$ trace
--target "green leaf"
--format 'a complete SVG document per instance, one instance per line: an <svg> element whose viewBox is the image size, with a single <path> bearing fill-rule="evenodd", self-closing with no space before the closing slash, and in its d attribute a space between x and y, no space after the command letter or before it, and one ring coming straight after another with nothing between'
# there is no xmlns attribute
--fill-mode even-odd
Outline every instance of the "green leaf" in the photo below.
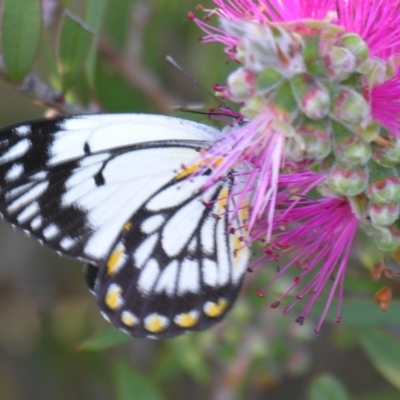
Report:
<svg viewBox="0 0 400 400"><path fill-rule="evenodd" d="M96 56L96 44L98 41L99 36L98 34L102 24L105 10L107 4L107 0L87 0L86 4L85 15L85 21L88 25L96 34L96 36L90 50L87 63L86 64L86 72L90 83L93 88L95 80L96 61L97 57Z"/></svg>
<svg viewBox="0 0 400 400"><path fill-rule="evenodd" d="M208 366L203 352L199 351L194 335L184 335L169 342L168 344L170 345L175 357L181 364L186 373L190 374L195 380L202 384L206 384L210 382L211 378L210 370ZM200 336L203 333L199 333Z"/></svg>
<svg viewBox="0 0 400 400"><path fill-rule="evenodd" d="M132 340L132 337L112 327L108 327L101 332L96 336L90 340L84 343L78 347L78 350L91 351L96 351L103 350L120 345L127 342Z"/></svg>
<svg viewBox="0 0 400 400"><path fill-rule="evenodd" d="M9 80L14 83L21 82L25 76L29 73L35 58L41 34L41 23L42 17L40 0L4 0L4 12L2 22L3 29L2 36L2 43L4 60Z"/></svg>
<svg viewBox="0 0 400 400"><path fill-rule="evenodd" d="M88 57L94 33L90 28L77 18L67 11L64 17L59 42L59 69L62 80L62 91L65 93L74 84Z"/></svg>
<svg viewBox="0 0 400 400"><path fill-rule="evenodd" d="M374 327L378 326L382 327L387 326L400 326L400 301L392 301L389 308L386 313L383 313L379 307L375 304L371 298L366 300L354 299L345 299L343 303L341 315L343 323L349 326L366 327ZM320 316L327 301L319 300L314 305L310 313L316 317ZM332 321L335 319L336 307L337 302L333 302L326 319Z"/></svg>
<svg viewBox="0 0 400 400"><path fill-rule="evenodd" d="M121 360L114 363L113 368L114 381L118 400L164 400L164 397L159 392L152 381L147 376L140 373L125 362Z"/></svg>
<svg viewBox="0 0 400 400"><path fill-rule="evenodd" d="M400 340L382 331L367 330L360 333L361 340L361 344L371 362L380 373L391 383L396 387L400 389Z"/></svg>
<svg viewBox="0 0 400 400"><path fill-rule="evenodd" d="M330 375L322 375L313 381L310 387L310 400L348 400L350 399L344 387L337 379Z"/></svg>

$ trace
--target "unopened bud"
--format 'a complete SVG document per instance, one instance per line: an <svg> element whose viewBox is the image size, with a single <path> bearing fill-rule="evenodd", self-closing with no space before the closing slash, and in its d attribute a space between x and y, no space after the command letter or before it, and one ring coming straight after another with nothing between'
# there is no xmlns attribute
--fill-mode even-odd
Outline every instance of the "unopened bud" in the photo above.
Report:
<svg viewBox="0 0 400 400"><path fill-rule="evenodd" d="M296 76L291 80L291 84L293 92L298 101L298 106L306 116L312 119L321 119L327 115L330 105L330 98L328 90L321 86L310 74L303 73Z"/></svg>
<svg viewBox="0 0 400 400"><path fill-rule="evenodd" d="M358 35L354 33L347 33L342 35L337 44L339 46L343 47L347 49L359 60L364 61L368 56L369 50L368 46L364 40Z"/></svg>
<svg viewBox="0 0 400 400"><path fill-rule="evenodd" d="M396 176L391 176L385 178L379 179L372 183L370 183L367 189L367 194L371 201L377 204L386 204L395 203L400 200L400 178Z"/></svg>
<svg viewBox="0 0 400 400"><path fill-rule="evenodd" d="M228 84L229 94L229 99L233 101L242 101L247 99L255 94L256 90L255 79L253 73L248 70L244 68L240 68L230 74L227 80Z"/></svg>
<svg viewBox="0 0 400 400"><path fill-rule="evenodd" d="M357 65L356 61L356 57L352 54L350 50L342 47L333 47L324 57L325 65L329 75L332 78L336 81L341 81L345 80L351 76L351 74L355 72Z"/></svg>
<svg viewBox="0 0 400 400"><path fill-rule="evenodd" d="M373 235L374 241L378 249L385 253L389 253L390 254L395 252L400 246L400 235L397 229L393 229L393 226L389 228L382 228L380 235Z"/></svg>
<svg viewBox="0 0 400 400"><path fill-rule="evenodd" d="M379 164L385 167L393 166L397 165L400 161L400 139L392 135L387 135L382 137L388 141L389 145L385 146L381 145L374 145L373 156L374 160Z"/></svg>
<svg viewBox="0 0 400 400"><path fill-rule="evenodd" d="M400 209L399 205L395 203L383 205L375 204L371 202L368 208L368 213L371 220L372 224L382 226L389 226L393 224L399 217Z"/></svg>
<svg viewBox="0 0 400 400"><path fill-rule="evenodd" d="M370 112L370 108L367 102L361 94L352 89L345 87L347 88L342 88L337 96L333 106L333 112L336 118L342 121L353 125L357 125L363 122Z"/></svg>
<svg viewBox="0 0 400 400"><path fill-rule="evenodd" d="M330 172L329 177L329 181L332 188L337 194L347 196L355 196L363 192L367 186L368 180L368 176L365 170L350 170L338 167L334 167Z"/></svg>
<svg viewBox="0 0 400 400"><path fill-rule="evenodd" d="M356 196L348 198L353 214L360 220L361 220L365 218L367 214L368 200L364 193L360 194Z"/></svg>
<svg viewBox="0 0 400 400"><path fill-rule="evenodd" d="M283 77L275 68L271 67L267 67L262 71L256 74L255 78L256 80L257 92L266 92L276 87L283 81Z"/></svg>
<svg viewBox="0 0 400 400"><path fill-rule="evenodd" d="M335 154L339 163L351 168L355 168L360 167L366 165L372 156L372 152L371 145L367 143L355 136L343 141L336 146L335 150Z"/></svg>
<svg viewBox="0 0 400 400"><path fill-rule="evenodd" d="M357 132L360 137L366 142L369 143L375 140L379 135L381 130L381 125L374 121L370 123L364 128L358 127L357 128Z"/></svg>
<svg viewBox="0 0 400 400"><path fill-rule="evenodd" d="M304 123L297 127L295 127L296 135L302 140L289 139L286 148L286 154L289 160L298 162L307 161L311 161L311 162L323 160L331 151L331 138L328 127L327 121L321 120L317 121L308 119Z"/></svg>

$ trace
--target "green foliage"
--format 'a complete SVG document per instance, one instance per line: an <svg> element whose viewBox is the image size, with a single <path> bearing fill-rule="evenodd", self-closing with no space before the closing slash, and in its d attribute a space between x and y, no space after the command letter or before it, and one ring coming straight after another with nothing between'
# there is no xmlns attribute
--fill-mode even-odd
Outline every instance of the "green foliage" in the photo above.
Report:
<svg viewBox="0 0 400 400"><path fill-rule="evenodd" d="M4 12L2 22L2 50L9 80L14 83L19 83L28 73L32 67L39 43L42 17L41 14L41 0L4 0Z"/></svg>
<svg viewBox="0 0 400 400"><path fill-rule="evenodd" d="M371 362L384 377L396 387L400 390L400 342L399 337L395 337L384 332L376 330L367 330L360 335L362 346Z"/></svg>
<svg viewBox="0 0 400 400"><path fill-rule="evenodd" d="M119 331L113 327L111 325L93 338L85 342L78 347L79 350L90 351L99 351L108 349L125 343L132 340L131 336Z"/></svg>
<svg viewBox="0 0 400 400"><path fill-rule="evenodd" d="M141 373L122 360L116 360L113 365L113 373L116 391L118 400L161 400L165 399L155 387L152 381L145 375Z"/></svg>
<svg viewBox="0 0 400 400"><path fill-rule="evenodd" d="M343 385L337 379L332 376L328 375L320 376L311 383L310 388L310 400L350 400Z"/></svg>
<svg viewBox="0 0 400 400"><path fill-rule="evenodd" d="M80 20L70 13L66 12L62 25L59 42L59 71L62 81L62 89L64 93L68 91L75 82L87 59L91 46L94 32Z"/></svg>

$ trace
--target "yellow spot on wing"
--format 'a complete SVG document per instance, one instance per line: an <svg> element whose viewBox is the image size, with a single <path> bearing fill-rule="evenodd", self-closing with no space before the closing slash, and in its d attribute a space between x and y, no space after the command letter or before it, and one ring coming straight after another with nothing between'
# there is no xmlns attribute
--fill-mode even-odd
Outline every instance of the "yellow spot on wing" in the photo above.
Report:
<svg viewBox="0 0 400 400"><path fill-rule="evenodd" d="M184 168L180 173L175 176L175 179L178 180L182 179L192 174L198 170L202 164L202 162L201 161L192 164Z"/></svg>
<svg viewBox="0 0 400 400"><path fill-rule="evenodd" d="M124 225L123 230L123 231L127 232L128 231L132 228L132 223L130 222L128 222Z"/></svg>
<svg viewBox="0 0 400 400"><path fill-rule="evenodd" d="M249 218L249 201L247 200L243 200L241 204L241 207L239 212L239 216L242 224L246 224L248 222Z"/></svg>
<svg viewBox="0 0 400 400"><path fill-rule="evenodd" d="M229 192L228 188L224 187L221 191L216 203L217 205L217 213L225 213L228 204L228 200Z"/></svg>
<svg viewBox="0 0 400 400"><path fill-rule="evenodd" d="M212 158L205 158L194 163L188 166L184 167L182 171L175 176L175 179L178 180L182 179L198 171L201 167L205 167L212 168L221 165L225 158L221 157L214 157Z"/></svg>
<svg viewBox="0 0 400 400"><path fill-rule="evenodd" d="M188 328L192 327L198 323L198 312L196 311L192 311L188 313L184 313L177 315L174 320L174 321L179 327L184 328Z"/></svg>
<svg viewBox="0 0 400 400"><path fill-rule="evenodd" d="M166 329L168 325L168 321L166 317L156 314L151 314L150 316L146 317L144 327L145 325L145 329L153 333L157 333L161 332Z"/></svg>
<svg viewBox="0 0 400 400"><path fill-rule="evenodd" d="M115 310L121 307L123 303L122 293L122 289L119 285L115 284L111 284L108 289L104 299L105 303L111 310Z"/></svg>
<svg viewBox="0 0 400 400"><path fill-rule="evenodd" d="M206 315L212 318L218 317L219 316L225 311L228 306L228 301L224 299L219 299L218 303L212 302L207 302L204 306L204 311Z"/></svg>
<svg viewBox="0 0 400 400"><path fill-rule="evenodd" d="M138 319L134 314L128 311L123 311L121 315L121 321L126 325L130 327L133 327L137 325L139 320Z"/></svg>
<svg viewBox="0 0 400 400"><path fill-rule="evenodd" d="M125 247L122 245L116 248L110 256L107 262L107 275L111 276L112 275L117 271L121 264L120 263L122 258L125 253Z"/></svg>

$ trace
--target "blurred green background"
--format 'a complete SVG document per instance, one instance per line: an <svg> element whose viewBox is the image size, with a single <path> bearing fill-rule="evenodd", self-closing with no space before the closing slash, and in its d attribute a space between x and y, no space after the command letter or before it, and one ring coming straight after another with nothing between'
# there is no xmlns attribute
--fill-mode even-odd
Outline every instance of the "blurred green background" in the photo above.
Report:
<svg viewBox="0 0 400 400"><path fill-rule="evenodd" d="M224 400L237 399L300 400L396 400L400 398L400 300L400 286L394 282L372 282L369 269L380 259L367 237L358 237L349 264L342 324L332 324L334 317L332 312L318 337L312 332L324 302L317 303L312 315L301 328L295 323L296 313L287 316L269 307L291 278L279 282L260 299L255 290L263 286L274 274L277 265L267 265L256 273L248 275L240 298L226 320L211 330L164 341L130 338L109 327L100 315L93 299L85 286L80 264L57 256L20 232L15 232L5 223L0 224L0 400L48 400L113 399L120 400L197 399ZM205 109L216 106L215 101L164 59L169 54L203 85L211 89L214 82L222 83L233 66L227 62L221 45L198 43L202 32L187 17L187 12L196 10L197 0L42 0L43 27L33 65L27 64L29 72L56 88L67 88L67 99L87 110L109 112L143 112L166 113L211 123L203 116L172 111L172 106L204 105ZM65 10L80 20L85 20L95 32L93 38L100 51L82 60L83 68L77 68L68 85L65 72L75 49L68 50L68 36L63 38L60 32ZM0 86L0 126L44 116L45 109L34 104L3 77ZM38 20L33 11L20 19L20 25L11 24L9 15L3 23L2 50L11 66L18 47L14 28L23 37L28 59ZM395 297L387 313L383 314L373 300L374 293L384 285L391 285ZM34 9L36 0L5 0L0 2L2 14L28 5ZM7 73L11 76L18 68L10 67ZM201 4L211 8L212 2L204 0Z"/></svg>

